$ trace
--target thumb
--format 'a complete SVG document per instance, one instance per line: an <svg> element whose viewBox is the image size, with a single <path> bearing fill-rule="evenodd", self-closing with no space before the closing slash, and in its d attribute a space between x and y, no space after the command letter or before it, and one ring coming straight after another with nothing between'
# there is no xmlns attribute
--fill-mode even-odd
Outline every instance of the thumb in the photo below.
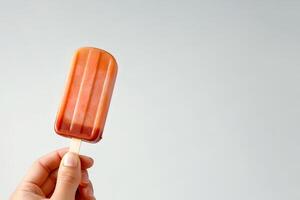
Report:
<svg viewBox="0 0 300 200"><path fill-rule="evenodd" d="M75 198L76 191L79 185L81 178L81 169L79 155L69 152L64 155L64 156L60 164L59 171L58 169L57 181L54 193L53 192L52 198L56 200L74 200Z"/></svg>

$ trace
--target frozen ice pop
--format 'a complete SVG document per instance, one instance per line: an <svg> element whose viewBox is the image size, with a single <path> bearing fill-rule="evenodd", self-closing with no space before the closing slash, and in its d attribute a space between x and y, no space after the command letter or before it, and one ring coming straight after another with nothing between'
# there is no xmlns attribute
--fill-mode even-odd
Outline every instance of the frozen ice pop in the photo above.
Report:
<svg viewBox="0 0 300 200"><path fill-rule="evenodd" d="M73 59L64 94L57 116L55 124L55 130L57 134L71 138L75 138L93 143L97 142L101 139L110 103L117 74L117 64L115 59L112 55L105 51L97 48L86 47L77 50Z"/></svg>

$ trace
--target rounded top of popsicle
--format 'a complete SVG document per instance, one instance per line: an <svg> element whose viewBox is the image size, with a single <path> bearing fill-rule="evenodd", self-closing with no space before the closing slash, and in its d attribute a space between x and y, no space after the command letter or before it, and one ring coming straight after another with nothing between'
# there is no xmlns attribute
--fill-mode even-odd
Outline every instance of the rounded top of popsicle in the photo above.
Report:
<svg viewBox="0 0 300 200"><path fill-rule="evenodd" d="M84 47L81 47L76 50L76 52L79 52L85 50L94 50L98 51L102 53L104 53L110 56L112 58L110 59L114 59L113 60L116 64L117 62L115 58L112 54L105 50L99 48L88 46Z"/></svg>

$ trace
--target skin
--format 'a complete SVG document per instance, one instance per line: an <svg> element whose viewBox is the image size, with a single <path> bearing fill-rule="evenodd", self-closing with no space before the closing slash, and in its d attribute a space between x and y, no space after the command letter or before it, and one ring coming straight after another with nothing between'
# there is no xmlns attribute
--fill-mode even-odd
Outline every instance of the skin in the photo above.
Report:
<svg viewBox="0 0 300 200"><path fill-rule="evenodd" d="M53 199L58 200L62 199L67 200L94 200L93 187L91 182L88 177L88 173L87 169L93 166L93 159L89 157L81 155L72 154L78 161L76 167L64 166L63 162L61 162L68 150L67 148L63 148L50 153L40 158L34 162L32 166L27 173L24 178L15 191L11 196L10 200L21 200L23 199L30 200Z"/></svg>

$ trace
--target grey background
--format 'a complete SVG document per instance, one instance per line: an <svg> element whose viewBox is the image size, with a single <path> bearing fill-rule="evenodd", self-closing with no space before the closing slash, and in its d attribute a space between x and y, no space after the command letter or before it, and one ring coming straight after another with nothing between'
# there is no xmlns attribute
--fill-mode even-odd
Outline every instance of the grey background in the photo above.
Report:
<svg viewBox="0 0 300 200"><path fill-rule="evenodd" d="M54 121L63 90L72 55L77 48L83 46L93 46L105 49L115 55L119 64L119 73L103 139L99 144L83 144L81 152L95 158L95 166L90 171L97 199L140 199L149 200L158 199L253 200L293 200L300 199L300 137L299 133L300 93L300 56L300 1L119 1L37 1L1 1L0 13L0 116L1 128L0 151L1 160L0 171L0 199L7 199L33 161L42 155L60 147L68 146L69 140L55 135L53 129Z"/></svg>

